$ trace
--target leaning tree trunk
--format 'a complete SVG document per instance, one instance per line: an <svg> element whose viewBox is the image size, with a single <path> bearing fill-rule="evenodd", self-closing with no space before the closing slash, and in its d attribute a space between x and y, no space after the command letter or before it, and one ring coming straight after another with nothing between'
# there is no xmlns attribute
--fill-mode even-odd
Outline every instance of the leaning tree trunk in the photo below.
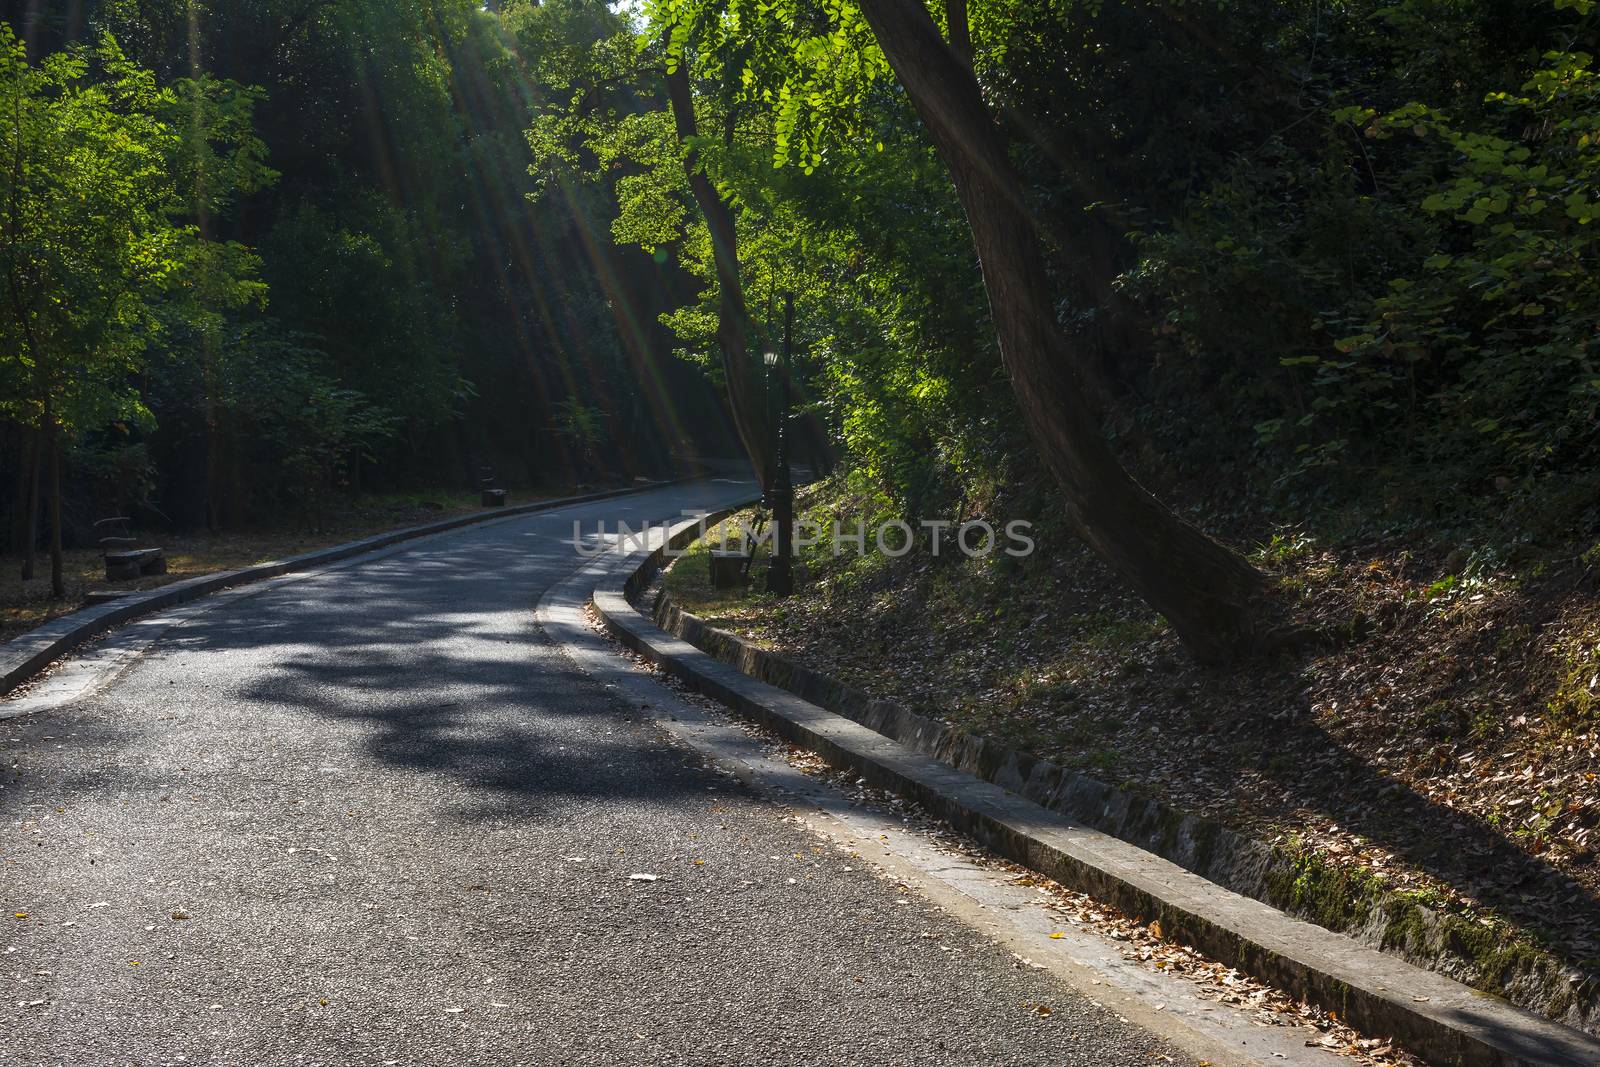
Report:
<svg viewBox="0 0 1600 1067"><path fill-rule="evenodd" d="M686 148L684 167L694 198L707 223L719 287L717 339L721 351L729 401L736 431L765 488L770 488L775 467L775 438L766 407L761 359L751 351L751 321L744 295L738 257L735 217L699 164L698 153L692 148ZM679 142L687 146L699 133L686 62L681 62L664 76Z"/></svg>
<svg viewBox="0 0 1600 1067"><path fill-rule="evenodd" d="M971 69L946 44L921 0L861 0L861 7L887 59L934 140L950 172L970 224L1004 363L1029 434L1067 499L1069 519L1084 542L1128 579L1143 598L1166 617L1187 649L1202 662L1226 661L1254 649L1269 622L1263 615L1265 577L1242 558L1174 514L1131 478L1118 462L1100 428L1067 337L1058 326L1042 250L1017 175Z"/></svg>

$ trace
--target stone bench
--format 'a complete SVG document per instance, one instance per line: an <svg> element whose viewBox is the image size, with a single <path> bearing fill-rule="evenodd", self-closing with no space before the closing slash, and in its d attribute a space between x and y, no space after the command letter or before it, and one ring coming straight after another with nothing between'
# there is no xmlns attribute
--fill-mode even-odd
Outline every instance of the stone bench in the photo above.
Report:
<svg viewBox="0 0 1600 1067"><path fill-rule="evenodd" d="M480 465L478 483L481 493L481 506L486 507L504 507L507 502L507 490L499 487L499 480L493 466L489 465Z"/></svg>
<svg viewBox="0 0 1600 1067"><path fill-rule="evenodd" d="M164 574L168 571L163 548L152 548L112 551L105 552L106 580L111 581L130 580L143 576Z"/></svg>
<svg viewBox="0 0 1600 1067"><path fill-rule="evenodd" d="M729 551L713 551L709 553L710 567L710 578L712 587L717 589L734 588L745 584L748 579L748 569L753 556L749 552Z"/></svg>

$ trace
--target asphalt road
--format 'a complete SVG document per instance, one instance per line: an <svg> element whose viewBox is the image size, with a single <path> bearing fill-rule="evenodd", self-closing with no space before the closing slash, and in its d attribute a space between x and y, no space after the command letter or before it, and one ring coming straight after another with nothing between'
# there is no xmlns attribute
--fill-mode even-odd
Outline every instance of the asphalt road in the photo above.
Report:
<svg viewBox="0 0 1600 1067"><path fill-rule="evenodd" d="M469 528L384 556L231 599L174 626L110 686L62 709L0 723L0 1064L924 1064L1182 1064L1194 1061L1043 974L788 820L783 809L710 771L572 666L536 631L531 608L542 591L579 565L568 540L573 520L663 518L746 494L748 487L700 484Z"/></svg>

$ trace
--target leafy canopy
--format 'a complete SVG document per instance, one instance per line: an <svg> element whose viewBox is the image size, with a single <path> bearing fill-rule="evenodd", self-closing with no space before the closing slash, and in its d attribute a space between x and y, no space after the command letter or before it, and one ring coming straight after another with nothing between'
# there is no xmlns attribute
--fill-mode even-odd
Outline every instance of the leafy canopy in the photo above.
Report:
<svg viewBox="0 0 1600 1067"><path fill-rule="evenodd" d="M234 196L258 189L273 178L249 123L257 92L201 77L159 87L153 74L129 61L109 34L93 45L66 48L32 66L8 26L0 29L0 182L5 244L0 251L0 373L6 386L0 398L6 417L36 427L46 420L69 431L150 419L133 378L145 367L150 347L176 319L205 325L217 312L260 301L264 288L254 278L255 258L241 245L209 241L200 220L224 208Z"/></svg>

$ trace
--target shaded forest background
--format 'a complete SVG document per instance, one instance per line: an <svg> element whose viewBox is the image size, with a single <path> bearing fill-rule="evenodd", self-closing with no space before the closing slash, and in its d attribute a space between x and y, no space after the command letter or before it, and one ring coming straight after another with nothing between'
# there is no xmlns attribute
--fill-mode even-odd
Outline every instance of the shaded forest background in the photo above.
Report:
<svg viewBox="0 0 1600 1067"><path fill-rule="evenodd" d="M363 490L476 485L483 465L511 486L562 485L667 473L673 452L724 449L724 415L700 371L675 360L659 315L693 294L681 270L609 240L604 196L578 190L531 205L527 128L531 104L545 92L518 53L536 15L501 21L474 3L373 0L112 3L10 3L3 13L32 65L85 49L89 65L77 88L110 85L105 35L164 92L204 79L221 105L188 123L181 107L169 118L186 159L208 153L215 169L161 208L210 248L236 250L231 280L249 289L240 299L195 300L199 280L186 276L150 298L139 330L115 339L115 362L77 355L107 402L61 413L67 542L89 538L89 523L108 514L133 514L145 528L235 528L263 523L312 522L331 499ZM0 438L0 506L9 540L20 547L40 416L13 377ZM238 184L220 211L207 210L197 186ZM254 167L245 182L216 169Z"/></svg>
<svg viewBox="0 0 1600 1067"><path fill-rule="evenodd" d="M806 411L888 506L909 517L998 513L1059 520L1061 505L1016 414L971 243L950 179L906 99L873 66L844 7L777 4L786 40L717 31L716 4L692 6L693 40L661 47L673 4L624 16L595 1L107 0L65 5L13 1L4 12L32 62L107 38L164 87L206 80L216 122L179 139L189 153L237 161L233 196L167 209L214 247L233 249L234 298L195 310L192 287L121 349L128 396L64 428L68 501L78 520L127 507L179 527L249 523L364 487L470 483L483 463L511 482L565 481L665 471L674 450L733 451L714 352L722 284L682 163L688 147L734 218L752 350L773 346L772 308L793 291ZM1590 0L1019 2L947 6L969 20L971 61L1019 170L1047 256L1059 324L1075 340L1115 449L1146 484L1225 537L1261 541L1295 523L1456 541L1476 555L1576 558L1600 527L1594 251L1598 159ZM37 412L18 402L0 436L0 499L18 541ZM673 127L661 74L683 54L701 125L687 140ZM827 77L795 76L795 54Z"/></svg>

